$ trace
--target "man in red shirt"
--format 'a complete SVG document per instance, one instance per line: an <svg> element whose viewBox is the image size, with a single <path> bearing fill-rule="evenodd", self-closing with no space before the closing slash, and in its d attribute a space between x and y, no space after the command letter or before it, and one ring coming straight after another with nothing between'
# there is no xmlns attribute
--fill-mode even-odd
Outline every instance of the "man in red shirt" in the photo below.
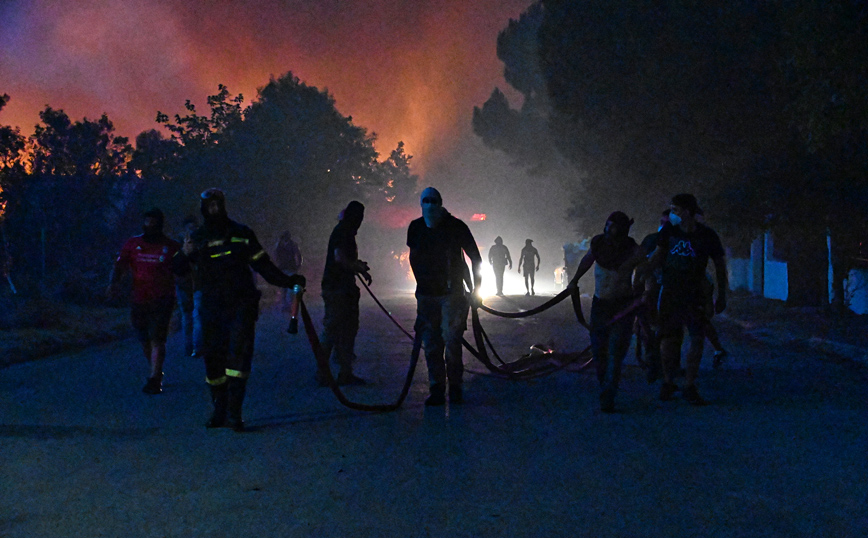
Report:
<svg viewBox="0 0 868 538"><path fill-rule="evenodd" d="M180 249L179 243L165 236L163 232L164 216L160 209L152 209L144 214L143 234L127 239L115 263L107 293L110 298L116 296L121 278L128 270L132 276L131 322L141 342L144 355L150 366L150 374L143 390L146 394L159 394L162 390L162 368L165 357L168 328L175 304L175 281L173 265L175 255Z"/></svg>

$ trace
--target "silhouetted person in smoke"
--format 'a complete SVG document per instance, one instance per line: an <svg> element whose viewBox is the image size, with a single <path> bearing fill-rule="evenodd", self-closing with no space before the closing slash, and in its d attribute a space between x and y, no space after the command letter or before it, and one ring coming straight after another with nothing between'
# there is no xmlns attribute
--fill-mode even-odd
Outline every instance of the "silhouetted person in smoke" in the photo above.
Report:
<svg viewBox="0 0 868 538"><path fill-rule="evenodd" d="M662 369L662 361L660 355L658 301L661 284L662 273L660 267L654 268L649 264L644 264L638 268L634 282L634 290L636 295L641 294L643 299L643 307L638 313L637 320L647 332L647 338L646 361L647 365L646 376L647 383L652 383L659 379ZM647 235L639 245L647 259L653 254L657 247L657 239L660 231L669 221L670 210L666 209L660 216L658 231Z"/></svg>
<svg viewBox="0 0 868 538"><path fill-rule="evenodd" d="M488 259L494 270L496 285L496 296L503 296L503 278L505 269L508 263L510 271L512 268L512 260L508 249L503 243L502 237L498 236L495 240L495 244L489 250Z"/></svg>
<svg viewBox="0 0 868 538"><path fill-rule="evenodd" d="M694 405L702 405L706 402L699 394L695 383L698 375L705 336L706 316L704 309L705 297L703 289L709 257L714 262L718 284L717 299L714 304L714 311L720 314L726 307L727 277L723 247L717 234L710 228L696 222L695 216L699 208L695 196L684 193L671 198L669 224L663 227L658 236L656 250L651 259L652 267L662 267L662 284L659 301L659 310L661 329L661 352L664 368L664 381L660 393L660 399L664 401L671 400L678 387L673 382L679 366L684 326L689 332L689 346L686 356L685 386L682 392L684 398Z"/></svg>
<svg viewBox="0 0 868 538"><path fill-rule="evenodd" d="M532 246L533 241L527 238L525 247L521 251L520 257L517 268L518 272L522 272L522 267L525 267L523 272L526 289L526 296L535 295L534 287L535 281L535 271L539 270L540 259L538 250Z"/></svg>
<svg viewBox="0 0 868 538"><path fill-rule="evenodd" d="M143 389L145 394L158 394L162 391L163 365L166 353L166 343L169 325L175 306L175 276L173 272L174 255L179 252L181 244L163 235L164 217L162 212L156 208L145 212L143 222L143 234L130 238L125 242L115 263L106 295L111 298L116 296L121 276L128 271L132 276L132 290L131 321L140 341L143 353L150 366L150 374Z"/></svg>
<svg viewBox="0 0 868 538"><path fill-rule="evenodd" d="M292 239L292 235L289 231L285 231L280 237L274 248L274 262L277 267L287 274L292 275L297 274L303 263L303 257L297 242ZM279 304L281 305L281 309L286 312L293 298L293 291L290 289L281 288Z"/></svg>
<svg viewBox="0 0 868 538"><path fill-rule="evenodd" d="M180 312L181 326L185 342L185 355L190 356L196 356L198 348L197 344L201 339L201 329L195 314L194 285L192 272L185 275L176 277L176 288L177 300ZM195 215L189 215L183 219L183 230L178 243L183 244L198 227L198 220Z"/></svg>
<svg viewBox="0 0 868 538"><path fill-rule="evenodd" d="M591 346L601 391L600 404L602 412L612 412L621 374L621 367L631 339L634 316L630 314L617 317L630 306L633 300L633 287L632 276L635 267L646 259L634 239L629 236L629 230L634 221L622 212L616 211L608 217L603 233L592 238L589 251L582 259L569 286L575 288L580 278L594 265L595 291L592 303L590 322Z"/></svg>
<svg viewBox="0 0 868 538"><path fill-rule="evenodd" d="M360 291L355 281L355 274L361 275L369 285L372 281L367 263L359 259L356 238L357 233L364 219L364 205L357 201L351 201L339 216L339 221L330 236L326 262L322 280L322 295L324 303L324 327L321 340L326 356L330 356L333 349L340 369L337 378L337 385L363 385L367 382L353 374L352 365L355 358L354 345L359 326L359 307ZM325 373L318 370L316 376L318 382L322 387L328 385Z"/></svg>
<svg viewBox="0 0 868 538"><path fill-rule="evenodd" d="M446 385L448 378L450 403L461 403L463 396L462 386L464 366L462 360L462 337L465 330L470 301L481 285L481 257L472 234L466 224L443 209L440 193L430 186L421 193L422 217L412 221L408 229L407 244L410 249L410 262L416 281L417 315L415 329L421 336L429 373L430 395L424 404L429 406L444 405ZM465 253L470 259L473 271L473 283L469 282L470 273L464 260ZM465 282L470 292L465 291Z"/></svg>

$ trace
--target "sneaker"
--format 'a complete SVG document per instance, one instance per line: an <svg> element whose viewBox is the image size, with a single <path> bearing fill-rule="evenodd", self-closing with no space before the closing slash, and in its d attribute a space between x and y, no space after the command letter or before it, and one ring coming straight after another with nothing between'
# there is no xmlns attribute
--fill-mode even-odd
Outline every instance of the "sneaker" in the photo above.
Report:
<svg viewBox="0 0 868 538"><path fill-rule="evenodd" d="M683 393L682 393L685 400L691 404L697 406L702 406L708 404L699 394L697 389L695 385L691 385L684 388Z"/></svg>
<svg viewBox="0 0 868 538"><path fill-rule="evenodd" d="M450 387L449 392L449 399L450 403L455 404L459 404L463 403L463 389L461 385L460 385Z"/></svg>
<svg viewBox="0 0 868 538"><path fill-rule="evenodd" d="M722 349L718 351L714 352L713 359L713 368L718 368L721 366L728 355L727 351Z"/></svg>
<svg viewBox="0 0 868 538"><path fill-rule="evenodd" d="M530 292L526 292L525 296L530 296Z"/></svg>
<svg viewBox="0 0 868 538"><path fill-rule="evenodd" d="M142 390L143 393L153 395L162 393L161 383L161 379L156 377L148 378L146 384Z"/></svg>
<svg viewBox="0 0 868 538"><path fill-rule="evenodd" d="M209 429L214 428L220 428L226 425L226 418L225 414L221 416L219 413L215 412L209 419L204 426Z"/></svg>
<svg viewBox="0 0 868 538"><path fill-rule="evenodd" d="M231 418L227 420L226 425L236 432L240 433L245 431L245 425L243 419L231 419Z"/></svg>
<svg viewBox="0 0 868 538"><path fill-rule="evenodd" d="M368 384L367 381L350 373L348 374L340 373L337 378L337 385L342 386L363 386Z"/></svg>
<svg viewBox="0 0 868 538"><path fill-rule="evenodd" d="M672 401L674 394L678 389L677 385L673 383L668 383L664 382L661 386L659 398L662 401Z"/></svg>
<svg viewBox="0 0 868 538"><path fill-rule="evenodd" d="M425 401L425 406L440 406L445 405L446 400L445 397L445 387L439 384L431 386L430 391L430 395Z"/></svg>

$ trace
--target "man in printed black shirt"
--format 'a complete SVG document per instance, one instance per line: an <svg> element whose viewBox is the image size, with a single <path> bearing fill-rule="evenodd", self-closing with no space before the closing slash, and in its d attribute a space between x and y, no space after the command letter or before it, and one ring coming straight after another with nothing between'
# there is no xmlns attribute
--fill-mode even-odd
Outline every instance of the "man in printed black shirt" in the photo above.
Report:
<svg viewBox="0 0 868 538"><path fill-rule="evenodd" d="M187 263L178 268L182 274L191 264L195 273L194 281L201 298L197 306L202 330L202 349L206 370L206 379L210 387L213 407L213 413L206 427L218 427L228 425L237 431L243 431L244 425L241 414L253 353L256 322L258 318L260 293L255 285L251 268L261 275L270 284L285 288L306 284L302 275L287 275L274 265L250 228L229 219L225 207L225 197L222 191L213 188L201 193L201 210L205 223L184 242L181 258Z"/></svg>
<svg viewBox="0 0 868 538"><path fill-rule="evenodd" d="M695 197L690 194L680 194L672 198L670 207L669 224L664 226L657 237L657 249L651 259L651 267L662 267L661 289L658 304L660 320L661 352L664 369L664 382L661 387L660 400L671 400L677 388L673 381L679 367L684 326L689 331L689 346L686 357L685 386L683 390L683 397L694 405L702 405L706 402L699 394L695 384L698 374L705 335L706 315L703 308L704 303L703 288L706 278L705 273L709 258L714 262L718 286L714 312L721 313L726 307L727 278L723 247L717 234L710 228L697 222L695 216L699 208Z"/></svg>
<svg viewBox="0 0 868 538"><path fill-rule="evenodd" d="M364 205L357 201L351 201L341 213L339 222L335 227L329 239L327 257L322 282L322 295L324 303L324 328L321 340L326 354L330 356L333 349L340 369L337 379L338 385L365 385L366 381L354 375L352 368L354 358L354 344L359 326L359 306L360 292L355 280L355 274L361 275L369 285L372 281L367 263L358 259L356 236L364 218ZM326 385L326 376L318 370L316 378L320 385Z"/></svg>
<svg viewBox="0 0 868 538"><path fill-rule="evenodd" d="M463 400L462 382L463 378L462 343L469 307L469 302L481 284L481 257L474 239L466 224L452 215L442 207L442 198L436 189L429 187L421 193L422 217L412 221L408 229L407 244L410 248L410 262L416 281L417 315L415 329L421 336L429 373L430 393L425 405L444 405L446 384L448 378L450 402L457 404ZM470 258L473 269L473 281L464 259L465 254ZM470 291L465 292L465 282Z"/></svg>

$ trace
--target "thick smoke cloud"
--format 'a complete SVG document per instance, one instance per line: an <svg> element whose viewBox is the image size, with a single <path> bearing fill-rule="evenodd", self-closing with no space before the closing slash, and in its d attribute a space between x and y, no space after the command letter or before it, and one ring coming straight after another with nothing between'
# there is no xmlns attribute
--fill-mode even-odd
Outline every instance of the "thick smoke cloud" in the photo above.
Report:
<svg viewBox="0 0 868 538"><path fill-rule="evenodd" d="M409 152L420 156L413 164L420 168L447 154L468 129L468 118L473 105L484 100L492 85L502 85L502 67L495 56L496 33L527 6L529 0L448 0L434 3L391 0L339 1L238 1L190 2L179 0L82 1L20 0L0 4L0 89L13 97L1 120L30 132L45 104L64 109L70 116L96 118L105 111L121 133L131 137L154 126L155 111L180 112L186 98L204 108L206 98L221 82L250 101L271 76L291 71L307 83L333 92L341 111L379 135L378 149L385 153L403 139Z"/></svg>
<svg viewBox="0 0 868 538"><path fill-rule="evenodd" d="M493 86L501 87L517 107L521 97L503 81L503 65L496 57L496 35L531 4L531 0L443 0L436 2L406 2L398 0L249 0L245 1L127 0L112 1L8 0L0 3L0 90L13 98L0 115L0 123L17 126L30 135L45 104L63 110L74 119L108 114L119 134L133 138L141 131L156 128L156 112L182 113L187 98L205 112L207 95L214 94L221 83L250 102L269 77L291 71L303 81L333 94L339 110L378 136L377 148L382 157L404 140L415 173L444 192L450 211L465 219L474 213L487 213L489 221L473 225L480 245L486 247L501 234L517 255L526 237L533 237L543 256L546 276L560 257L560 245L573 239L562 219L568 201L564 193L546 186L544 178L529 179L508 165L508 159L484 147L471 132L472 109L487 100Z"/></svg>

